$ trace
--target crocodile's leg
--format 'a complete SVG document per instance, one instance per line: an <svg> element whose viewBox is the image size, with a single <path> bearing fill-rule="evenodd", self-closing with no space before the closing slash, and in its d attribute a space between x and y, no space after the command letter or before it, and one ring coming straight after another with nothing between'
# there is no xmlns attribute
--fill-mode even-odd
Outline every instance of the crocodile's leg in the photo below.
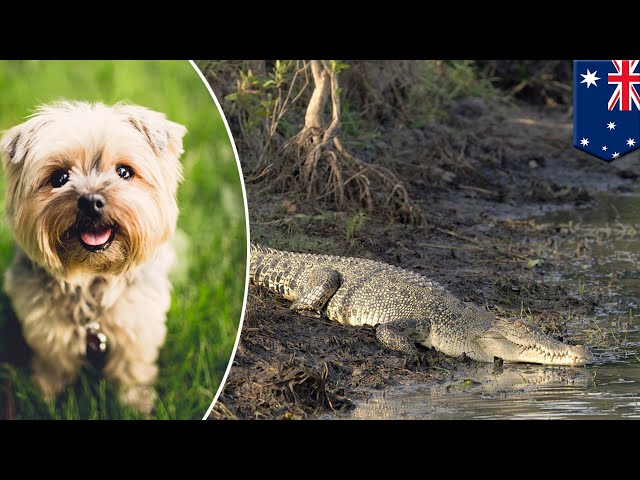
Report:
<svg viewBox="0 0 640 480"><path fill-rule="evenodd" d="M327 268L318 268L313 270L307 279L305 288L298 299L291 304L290 308L292 311L299 312L306 310L315 311L321 313L323 308L341 285L341 275L335 270Z"/></svg>
<svg viewBox="0 0 640 480"><path fill-rule="evenodd" d="M413 359L418 357L418 351L412 338L418 331L423 329L418 326L419 322L417 320L410 319L406 320L399 320L378 324L376 327L376 338L383 346L391 350L402 352L409 356Z"/></svg>

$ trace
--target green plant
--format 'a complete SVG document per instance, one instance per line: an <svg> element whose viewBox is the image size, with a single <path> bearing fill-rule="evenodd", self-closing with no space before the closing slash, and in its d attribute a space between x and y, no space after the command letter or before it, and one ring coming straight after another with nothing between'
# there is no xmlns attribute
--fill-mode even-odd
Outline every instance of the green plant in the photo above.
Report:
<svg viewBox="0 0 640 480"><path fill-rule="evenodd" d="M352 245L353 245L363 227L367 217L366 211L360 210L354 214L346 219L345 224L345 232L346 240Z"/></svg>

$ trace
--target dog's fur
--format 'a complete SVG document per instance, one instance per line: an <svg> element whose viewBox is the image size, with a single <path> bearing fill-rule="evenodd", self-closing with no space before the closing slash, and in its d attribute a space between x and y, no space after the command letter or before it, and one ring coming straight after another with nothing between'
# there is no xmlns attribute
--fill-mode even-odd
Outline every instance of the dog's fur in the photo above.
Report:
<svg viewBox="0 0 640 480"><path fill-rule="evenodd" d="M166 332L165 321L170 302L169 270L176 258L169 241L175 231L178 214L176 191L183 174L179 158L183 151L182 139L187 128L167 119L163 114L138 106L119 104L110 107L99 103L60 102L40 107L27 121L6 131L0 142L0 152L7 178L6 201L6 218L17 243L13 262L5 275L4 287L21 324L23 335L34 353L32 367L35 382L48 400L54 399L74 378L86 361L86 324L97 321L109 341L103 373L118 386L121 401L143 412L152 411L155 395L153 387L157 374L156 360ZM97 216L86 214L79 204L79 197L100 194L106 203ZM110 240L93 252L81 238L96 243L110 235ZM68 172L64 186L59 184L60 172ZM128 179L122 177L123 167L133 175Z"/></svg>

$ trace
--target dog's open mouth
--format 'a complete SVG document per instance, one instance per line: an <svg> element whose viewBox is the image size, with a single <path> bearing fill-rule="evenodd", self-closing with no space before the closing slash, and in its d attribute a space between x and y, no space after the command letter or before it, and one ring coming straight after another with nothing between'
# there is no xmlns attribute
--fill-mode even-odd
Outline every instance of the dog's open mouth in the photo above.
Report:
<svg viewBox="0 0 640 480"><path fill-rule="evenodd" d="M97 228L93 228L81 229L78 231L79 235L79 240L82 246L89 251L96 252L106 250L111 244L115 236L115 227L99 227Z"/></svg>

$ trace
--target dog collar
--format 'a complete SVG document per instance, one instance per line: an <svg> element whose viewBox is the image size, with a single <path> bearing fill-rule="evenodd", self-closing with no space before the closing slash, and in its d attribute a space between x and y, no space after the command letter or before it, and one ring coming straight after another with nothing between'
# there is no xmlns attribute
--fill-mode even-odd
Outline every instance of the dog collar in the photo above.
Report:
<svg viewBox="0 0 640 480"><path fill-rule="evenodd" d="M108 349L108 341L107 337L102 330L100 324L94 321L89 323L85 326L86 332L86 357L89 363L96 369L101 369L104 367L106 356Z"/></svg>

